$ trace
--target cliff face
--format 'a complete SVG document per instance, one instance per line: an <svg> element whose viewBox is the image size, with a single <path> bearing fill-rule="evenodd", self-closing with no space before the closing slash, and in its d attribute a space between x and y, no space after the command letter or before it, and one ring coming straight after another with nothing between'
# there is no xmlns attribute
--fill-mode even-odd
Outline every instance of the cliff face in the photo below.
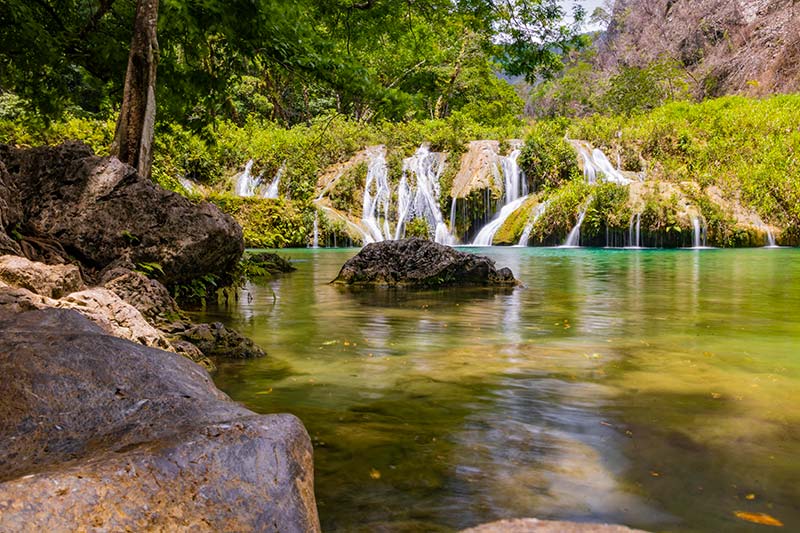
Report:
<svg viewBox="0 0 800 533"><path fill-rule="evenodd" d="M619 65L641 66L660 59L672 59L681 63L694 81L697 93L706 96L717 96L734 93L758 96L778 92L800 91L800 0L616 0L612 21L601 43L598 59L602 66L609 69Z"/></svg>

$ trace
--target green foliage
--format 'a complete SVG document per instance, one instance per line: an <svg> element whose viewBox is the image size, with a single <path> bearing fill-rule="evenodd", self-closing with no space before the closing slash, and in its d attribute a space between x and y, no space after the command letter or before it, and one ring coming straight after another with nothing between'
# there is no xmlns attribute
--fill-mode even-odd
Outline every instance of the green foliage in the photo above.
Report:
<svg viewBox="0 0 800 533"><path fill-rule="evenodd" d="M360 216L361 212L360 207L364 192L364 187L368 170L366 162L362 162L344 173L332 188L328 194L332 206L341 211L354 215Z"/></svg>
<svg viewBox="0 0 800 533"><path fill-rule="evenodd" d="M283 199L271 200L256 198L242 198L223 195L216 195L207 199L232 216L242 227L246 246L250 248L269 248L304 247L308 244L307 240L313 223L313 213L299 210L295 203Z"/></svg>
<svg viewBox="0 0 800 533"><path fill-rule="evenodd" d="M800 95L783 95L759 100L736 97L726 97L697 104L675 102L638 116L633 121L624 116L595 116L574 122L568 131L569 137L585 139L598 146L623 147L631 159L641 157L648 161L648 177L673 182L697 181L702 188L716 185L723 195L755 210L764 221L783 227L794 228L800 226L800 135ZM730 241L728 235L722 242Z"/></svg>
<svg viewBox="0 0 800 533"><path fill-rule="evenodd" d="M566 237L577 222L578 214L581 208L586 202L593 188L581 180L574 180L551 193L547 198L550 203L542 215L536 222L533 227L530 239L530 244L558 245L562 244Z"/></svg>
<svg viewBox="0 0 800 533"><path fill-rule="evenodd" d="M628 228L631 213L628 206L629 194L629 187L611 183L601 183L592 188L592 200L588 206L582 228L582 236L592 238L604 236L606 229L617 230Z"/></svg>
<svg viewBox="0 0 800 533"><path fill-rule="evenodd" d="M653 109L667 102L688 98L688 85L684 79L684 74L679 65L673 61L667 60L653 63L644 67L622 66L617 74L611 77L606 90L600 99L602 106L611 113L618 114L630 115Z"/></svg>
<svg viewBox="0 0 800 533"><path fill-rule="evenodd" d="M520 165L525 172L532 191L544 191L560 187L581 176L577 163L575 150L564 140L564 134L567 124L562 121L541 121L534 124L527 136L520 158Z"/></svg>
<svg viewBox="0 0 800 533"><path fill-rule="evenodd" d="M136 264L136 268L135 271L149 278L156 279L162 278L165 274L163 268L159 263L153 262L142 262Z"/></svg>
<svg viewBox="0 0 800 533"><path fill-rule="evenodd" d="M182 303L203 303L215 294L220 284L220 277L214 274L207 274L201 277L196 278L186 283L176 284L171 287L173 298Z"/></svg>
<svg viewBox="0 0 800 533"><path fill-rule="evenodd" d="M406 238L416 237L426 239L430 238L432 235L432 229L424 218L416 218L406 223L405 228L405 234Z"/></svg>

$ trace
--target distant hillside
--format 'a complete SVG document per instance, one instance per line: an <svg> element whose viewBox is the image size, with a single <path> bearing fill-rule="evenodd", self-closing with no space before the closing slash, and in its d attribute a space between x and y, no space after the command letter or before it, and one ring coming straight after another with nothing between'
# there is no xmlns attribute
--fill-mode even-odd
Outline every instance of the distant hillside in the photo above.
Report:
<svg viewBox="0 0 800 533"><path fill-rule="evenodd" d="M759 95L800 91L800 0L616 0L609 28L599 43L600 52L596 61L607 71L619 66L643 66L659 59L670 58L684 66L694 85L693 89L698 96L711 97L729 94Z"/></svg>

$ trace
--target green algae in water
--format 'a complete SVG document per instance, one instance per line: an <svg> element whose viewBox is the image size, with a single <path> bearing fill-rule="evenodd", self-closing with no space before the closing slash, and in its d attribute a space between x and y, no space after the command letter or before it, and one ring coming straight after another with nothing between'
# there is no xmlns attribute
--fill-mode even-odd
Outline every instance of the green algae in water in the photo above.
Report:
<svg viewBox="0 0 800 533"><path fill-rule="evenodd" d="M756 526L734 517L735 511L771 514L792 530L800 528L800 290L800 250L660 251L480 249L517 273L527 287L504 293L472 291L349 293L327 285L354 250L300 250L288 252L299 271L248 289L235 306L209 309L201 319L220 320L253 337L271 356L266 360L222 362L215 380L223 390L258 413L291 412L303 419L315 445L316 483L320 515L325 531L450 531L500 518L523 517L613 522L655 531L752 531Z"/></svg>

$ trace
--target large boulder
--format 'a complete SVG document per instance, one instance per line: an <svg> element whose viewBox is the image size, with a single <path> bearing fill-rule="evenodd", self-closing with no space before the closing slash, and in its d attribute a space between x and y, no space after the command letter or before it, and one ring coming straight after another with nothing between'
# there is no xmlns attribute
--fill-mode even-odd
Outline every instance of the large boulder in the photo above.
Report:
<svg viewBox="0 0 800 533"><path fill-rule="evenodd" d="M320 531L313 494L312 444L300 421L290 415L259 416L236 404L214 387L206 371L184 358L106 335L102 329L74 311L50 309L14 315L0 322L0 482L0 531L257 531L310 532Z"/></svg>
<svg viewBox="0 0 800 533"><path fill-rule="evenodd" d="M113 264L131 265L156 262L164 272L162 281L169 284L190 280L211 272L225 272L233 268L243 253L242 230L234 220L208 203L194 204L180 195L164 190L137 174L133 168L112 157L95 157L84 144L69 142L56 147L21 149L0 145L0 161L7 171L1 178L17 191L21 213L19 226L22 235L57 242L70 255L79 259L88 269L99 271ZM6 224L6 233L12 229Z"/></svg>
<svg viewBox="0 0 800 533"><path fill-rule="evenodd" d="M397 241L386 241L367 245L355 256L345 263L334 283L355 286L383 286L390 287L403 286L427 288L453 286L515 286L518 282L509 268L496 269L494 261L487 257L461 252L449 247L417 238Z"/></svg>

